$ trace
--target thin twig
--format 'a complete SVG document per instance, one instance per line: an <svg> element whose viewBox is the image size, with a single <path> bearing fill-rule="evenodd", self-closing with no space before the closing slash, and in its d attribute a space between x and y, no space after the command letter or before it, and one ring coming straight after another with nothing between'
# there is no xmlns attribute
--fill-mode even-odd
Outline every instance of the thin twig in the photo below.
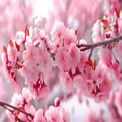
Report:
<svg viewBox="0 0 122 122"><path fill-rule="evenodd" d="M8 107L18 111L24 114L33 119L34 117L32 114L28 113L25 111L21 109L11 105L4 102L0 101L0 106L4 107L4 108ZM9 108L8 110L10 110Z"/></svg>
<svg viewBox="0 0 122 122"><path fill-rule="evenodd" d="M101 46L105 47L110 45L114 43L118 43L121 39L122 41L122 36L117 36L119 37L115 37L115 38L104 41L92 44L87 44L89 45L85 44L81 44L76 46L81 49L79 50L81 51L85 51L91 49L91 51L89 57L91 57L92 53L94 48Z"/></svg>

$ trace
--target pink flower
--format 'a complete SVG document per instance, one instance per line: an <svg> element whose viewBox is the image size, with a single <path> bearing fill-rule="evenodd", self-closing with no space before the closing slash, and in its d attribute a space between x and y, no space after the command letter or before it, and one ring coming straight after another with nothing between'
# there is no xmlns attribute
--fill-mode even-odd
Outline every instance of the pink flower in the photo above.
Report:
<svg viewBox="0 0 122 122"><path fill-rule="evenodd" d="M106 47L105 48L101 48L99 54L100 58L105 65L109 66L111 64L112 58L111 50Z"/></svg>
<svg viewBox="0 0 122 122"><path fill-rule="evenodd" d="M18 93L20 89L19 86L16 76L15 71L14 73L14 69L16 72L16 68L13 68L8 60L8 55L4 53L3 52L1 56L3 64L5 72L6 72L6 76L8 77L8 82L10 82L11 83L13 88L14 88Z"/></svg>
<svg viewBox="0 0 122 122"><path fill-rule="evenodd" d="M56 107L50 106L48 110L46 111L45 116L48 122L69 122L69 120L68 113L61 107Z"/></svg>
<svg viewBox="0 0 122 122"><path fill-rule="evenodd" d="M30 91L26 88L23 88L22 91L23 98L26 99L27 102L30 102L32 99L32 95Z"/></svg>
<svg viewBox="0 0 122 122"><path fill-rule="evenodd" d="M40 66L39 67L43 73L47 73L47 72L51 71L53 64L53 59L50 54L49 54L46 50L40 58Z"/></svg>
<svg viewBox="0 0 122 122"><path fill-rule="evenodd" d="M8 59L11 63L11 64L15 65L17 60L18 54L17 49L13 47L10 45L9 45L7 49Z"/></svg>
<svg viewBox="0 0 122 122"><path fill-rule="evenodd" d="M94 86L92 93L93 97L95 94L95 100L98 101L105 100L109 98L109 95L112 88L112 80L109 74L108 72L107 74L107 68L106 70L105 66L100 63L99 63L96 68L95 72L94 73L95 77L94 75L93 87Z"/></svg>
<svg viewBox="0 0 122 122"><path fill-rule="evenodd" d="M96 67L96 69L95 70L88 68L88 65L87 67L88 69L84 71L86 72L84 77L86 78L86 81L83 89L86 88L85 90L83 90L83 94L84 93L86 95L93 98L98 102L107 100L109 97L110 92L112 88L112 80L109 75L110 74L105 72L107 72L107 70L103 64L99 63Z"/></svg>
<svg viewBox="0 0 122 122"><path fill-rule="evenodd" d="M19 109L20 109L26 112L32 114L30 115L35 115L35 109L30 103L31 99L30 98L29 99L30 95L29 93L28 96L26 95L25 90L27 92L25 88L23 90L23 94L19 94L15 93L14 94L12 98L11 105L12 105L18 108ZM17 117L21 120L24 121L28 121L28 118L31 122L32 118L28 117L27 116L26 114L20 111L14 110L14 108L10 110L12 110L12 112L8 111L7 110L7 114L10 120L15 121L16 121L16 117ZM16 116L13 115L16 114Z"/></svg>
<svg viewBox="0 0 122 122"><path fill-rule="evenodd" d="M84 52L80 52L80 60L78 64L78 67L81 72L83 72L84 68L86 64L87 58L87 54Z"/></svg>
<svg viewBox="0 0 122 122"><path fill-rule="evenodd" d="M107 100L109 98L109 95L112 87L112 84L110 79L107 77L102 80L102 83L99 85L98 89L96 89L96 93L98 94L96 95L96 101L100 102L99 101L104 101L104 100ZM97 91L99 88L100 92ZM97 88L97 87L96 88ZM98 93L97 92L98 92Z"/></svg>
<svg viewBox="0 0 122 122"><path fill-rule="evenodd" d="M60 76L61 74L60 79L60 81L63 86L64 90L69 93L73 91L73 80L70 76L68 72L61 72Z"/></svg>
<svg viewBox="0 0 122 122"><path fill-rule="evenodd" d="M45 116L44 117L44 113L43 109L39 109L36 113L34 117L34 122L47 122Z"/></svg>
<svg viewBox="0 0 122 122"><path fill-rule="evenodd" d="M79 74L75 75L77 76L74 76L73 80L74 86L74 88L79 89L77 88L83 89L81 90L85 92L85 87L84 83L85 85L84 81L83 76Z"/></svg>
<svg viewBox="0 0 122 122"><path fill-rule="evenodd" d="M31 45L33 44L28 44L26 47L26 49L23 54L23 61L24 59L22 70L21 68L21 72L22 76L24 76L27 84L29 82L36 81L38 79L38 75L39 71L42 71L40 70L42 69L39 70L38 65L39 67L40 61L38 60L40 56L39 51L39 49L35 46Z"/></svg>
<svg viewBox="0 0 122 122"><path fill-rule="evenodd" d="M58 45L61 45L62 43L63 37L64 39L65 28L64 23L63 23L60 21L56 21L53 28L52 33L52 38L53 36L52 41L56 43L56 41Z"/></svg>
<svg viewBox="0 0 122 122"><path fill-rule="evenodd" d="M57 66L61 69L60 70L66 71L68 67L67 64L67 51L65 47L59 47L55 57Z"/></svg>
<svg viewBox="0 0 122 122"><path fill-rule="evenodd" d="M70 44L67 55L67 63L69 66L69 68L74 68L79 64L80 60L80 52L79 47L78 49L74 43L73 43L71 44Z"/></svg>
<svg viewBox="0 0 122 122"><path fill-rule="evenodd" d="M21 46L23 43L24 40L25 42L25 33L22 31L17 31L16 36L16 43Z"/></svg>
<svg viewBox="0 0 122 122"><path fill-rule="evenodd" d="M34 106L33 108L33 105L29 105L27 104L24 109L26 112L34 116L35 116L35 112L36 113ZM28 117L24 114L23 113L19 113L18 116L22 121L29 121L27 120L33 121L31 117L26 118ZM15 120L16 120L16 119L15 118Z"/></svg>
<svg viewBox="0 0 122 122"><path fill-rule="evenodd" d="M71 43L75 43L76 45L77 41L77 38L73 29L66 28L66 30L64 36L64 45L66 48L70 48L69 47Z"/></svg>
<svg viewBox="0 0 122 122"><path fill-rule="evenodd" d="M49 90L48 86L45 84L45 82L39 79L37 81L33 81L29 83L28 82L28 86L31 92L34 99L35 99L38 98L36 99L42 98L46 98L48 96Z"/></svg>
<svg viewBox="0 0 122 122"><path fill-rule="evenodd" d="M92 39L94 43L104 41L105 39L105 34L104 30L102 26L103 26L100 19L99 18L93 26L92 31L93 32L92 35Z"/></svg>

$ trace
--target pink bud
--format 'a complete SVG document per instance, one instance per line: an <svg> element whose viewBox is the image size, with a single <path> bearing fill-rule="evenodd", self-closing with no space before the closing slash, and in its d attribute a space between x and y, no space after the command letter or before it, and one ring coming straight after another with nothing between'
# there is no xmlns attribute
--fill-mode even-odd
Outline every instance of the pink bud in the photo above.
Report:
<svg viewBox="0 0 122 122"><path fill-rule="evenodd" d="M60 104L60 99L57 97L54 102L55 107L58 107Z"/></svg>

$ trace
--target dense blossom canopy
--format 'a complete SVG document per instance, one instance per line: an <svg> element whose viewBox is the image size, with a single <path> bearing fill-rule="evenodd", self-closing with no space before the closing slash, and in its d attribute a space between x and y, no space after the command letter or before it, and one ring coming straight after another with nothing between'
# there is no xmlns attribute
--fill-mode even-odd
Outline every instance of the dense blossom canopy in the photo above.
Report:
<svg viewBox="0 0 122 122"><path fill-rule="evenodd" d="M91 99L95 100L96 104L104 103L107 110L101 109L98 113L92 109L86 116L85 121L88 122L122 122L122 87L121 83L122 79L122 41L122 11L121 0L105 0L101 1L97 0L91 7L90 3L95 1L94 0L90 1L90 0L78 2L78 0L56 1L54 0L56 7L57 12L53 13L53 12L49 14L50 24L47 20L47 24L43 27L33 25L31 26L26 25L24 31L18 31L15 37L9 40L8 46L3 46L3 51L1 55L3 65L8 81L12 86L13 89L15 90L11 100L10 104L0 101L0 105L6 109L7 121L16 122L70 122L72 117L61 103L64 102L72 97L76 95L80 103L82 104L84 96ZM86 39L80 38L85 34L86 30L91 24L93 24L92 31L92 42ZM74 23L79 25L74 27L73 24L68 22L68 19L70 19L70 13ZM86 103L88 108L91 101L87 100ZM85 13L81 15L80 9ZM53 23L52 17L56 21ZM86 8L86 5L90 7L91 8ZM86 21L86 25L82 24ZM49 28L46 28L48 24ZM96 11L98 12L96 15ZM100 17L98 20L98 16ZM77 18L77 22L75 21ZM106 115L106 111L108 112Z"/></svg>

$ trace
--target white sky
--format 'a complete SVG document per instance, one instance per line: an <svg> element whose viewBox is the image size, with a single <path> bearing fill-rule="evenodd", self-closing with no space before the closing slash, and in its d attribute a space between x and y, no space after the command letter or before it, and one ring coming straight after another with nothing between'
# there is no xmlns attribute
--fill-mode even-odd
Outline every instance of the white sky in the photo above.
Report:
<svg viewBox="0 0 122 122"><path fill-rule="evenodd" d="M53 0L35 0L34 5L34 15L32 16L40 16L41 15L43 17L47 17L47 14L50 7L51 10L52 6L52 3L51 5L52 1Z"/></svg>

